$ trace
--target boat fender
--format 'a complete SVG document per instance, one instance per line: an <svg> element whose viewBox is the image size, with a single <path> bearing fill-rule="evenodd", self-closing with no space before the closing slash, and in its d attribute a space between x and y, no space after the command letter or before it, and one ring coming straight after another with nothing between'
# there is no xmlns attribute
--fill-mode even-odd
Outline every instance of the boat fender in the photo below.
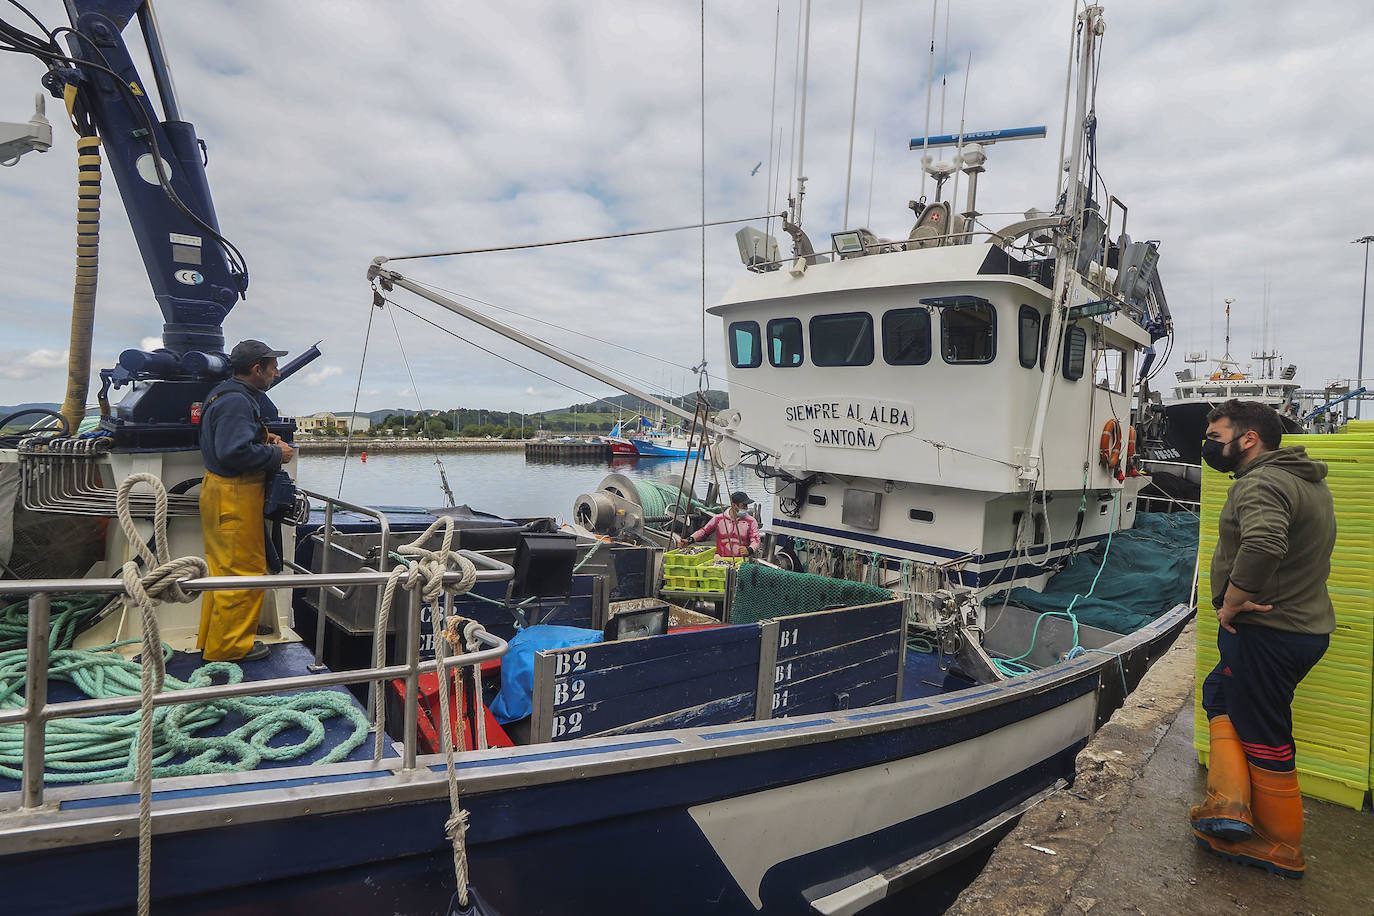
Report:
<svg viewBox="0 0 1374 916"><path fill-rule="evenodd" d="M1100 438L1099 449L1099 458L1102 465L1107 468L1119 468L1121 463L1123 444L1126 450L1126 460L1129 464L1134 459L1136 448L1136 432L1133 426L1128 429L1128 435L1123 438L1122 425L1116 418L1111 418L1105 424Z"/></svg>

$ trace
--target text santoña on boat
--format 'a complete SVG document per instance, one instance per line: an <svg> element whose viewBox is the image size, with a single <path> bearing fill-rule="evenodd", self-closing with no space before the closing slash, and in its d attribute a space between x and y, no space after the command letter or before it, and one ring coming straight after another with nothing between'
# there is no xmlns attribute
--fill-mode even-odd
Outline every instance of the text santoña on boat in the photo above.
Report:
<svg viewBox="0 0 1374 916"><path fill-rule="evenodd" d="M809 431L813 443L820 446L872 450L877 450L885 436L895 433L908 432L914 430L914 406L908 402L862 398L841 400L813 401L788 405L783 409L786 424Z"/></svg>

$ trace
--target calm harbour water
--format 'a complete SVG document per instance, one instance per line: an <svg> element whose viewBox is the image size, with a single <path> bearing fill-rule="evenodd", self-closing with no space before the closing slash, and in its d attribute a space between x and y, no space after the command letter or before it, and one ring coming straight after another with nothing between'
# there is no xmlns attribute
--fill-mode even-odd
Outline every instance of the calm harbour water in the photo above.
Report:
<svg viewBox="0 0 1374 916"><path fill-rule="evenodd" d="M521 451L495 452L443 452L438 455L457 503L482 511L510 517L547 515L569 521L576 497L594 490L607 475L614 472L634 478L679 480L685 466L682 460L638 458L586 463L527 461ZM446 504L435 455L373 451L364 463L356 453L346 460L340 455L303 455L299 460L298 481L304 488L365 505L438 507ZM754 501L771 501L752 472L741 467L722 476L726 490L744 489ZM698 471L697 494L705 494L707 471L704 463ZM341 469L343 473L342 493L339 489ZM689 482L693 469L687 468Z"/></svg>

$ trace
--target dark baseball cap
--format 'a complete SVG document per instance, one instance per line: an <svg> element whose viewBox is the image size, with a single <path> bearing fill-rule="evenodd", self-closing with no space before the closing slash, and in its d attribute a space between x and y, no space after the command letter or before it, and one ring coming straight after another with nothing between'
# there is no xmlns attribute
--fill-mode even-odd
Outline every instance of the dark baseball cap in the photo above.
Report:
<svg viewBox="0 0 1374 916"><path fill-rule="evenodd" d="M233 368L237 371L247 370L259 362L268 358L277 358L287 355L287 351L275 351L264 342L254 339L246 339L235 345L230 355L230 361Z"/></svg>

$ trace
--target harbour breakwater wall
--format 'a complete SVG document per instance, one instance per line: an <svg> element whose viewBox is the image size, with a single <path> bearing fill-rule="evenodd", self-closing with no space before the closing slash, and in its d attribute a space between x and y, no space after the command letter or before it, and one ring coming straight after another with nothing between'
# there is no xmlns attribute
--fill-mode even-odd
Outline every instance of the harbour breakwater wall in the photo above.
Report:
<svg viewBox="0 0 1374 916"><path fill-rule="evenodd" d="M356 455L364 451L376 453L385 452L483 451L487 452L500 451L506 452L523 451L529 440L483 439L413 439L354 437L350 441L342 437L332 438L298 437L294 443L295 447L306 455L343 454L346 450L351 454Z"/></svg>

